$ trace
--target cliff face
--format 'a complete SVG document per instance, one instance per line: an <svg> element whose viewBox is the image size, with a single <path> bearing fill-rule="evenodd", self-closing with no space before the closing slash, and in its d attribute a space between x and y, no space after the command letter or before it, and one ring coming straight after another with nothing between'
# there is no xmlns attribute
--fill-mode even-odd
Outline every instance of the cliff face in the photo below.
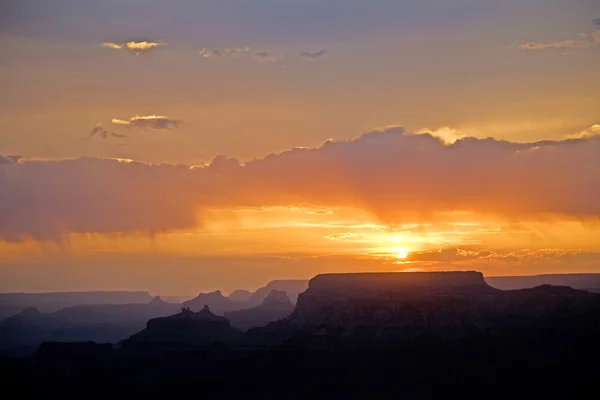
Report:
<svg viewBox="0 0 600 400"><path fill-rule="evenodd" d="M229 320L234 327L245 330L252 328L264 326L271 322L282 319L290 315L294 309L294 305L290 301L285 292L282 291L272 290L264 301L258 306L248 309L229 312L225 313L225 317Z"/></svg>
<svg viewBox="0 0 600 400"><path fill-rule="evenodd" d="M334 337L377 341L382 344L390 340L399 341L413 339L422 335L432 335L442 339L456 338L475 332L491 334L512 329L535 329L548 327L560 320L564 322L581 314L598 313L600 306L599 296L570 288L546 286L526 290L504 291L492 288L485 283L482 274L475 272L443 272L435 273L332 274L317 276L310 281L308 290L300 295L294 312L286 319L249 331L249 336L255 340L280 341L302 336L325 337Z"/></svg>

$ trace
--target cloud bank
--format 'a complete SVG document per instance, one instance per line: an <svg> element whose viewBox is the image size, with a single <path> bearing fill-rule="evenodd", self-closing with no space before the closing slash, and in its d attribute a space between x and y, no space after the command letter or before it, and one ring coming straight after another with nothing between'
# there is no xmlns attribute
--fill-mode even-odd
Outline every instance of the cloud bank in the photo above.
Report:
<svg viewBox="0 0 600 400"><path fill-rule="evenodd" d="M156 232L191 228L202 225L202 212L206 210L269 206L354 207L369 211L386 223L405 223L413 220L443 219L446 213L467 211L486 215L491 214L517 220L531 220L550 215L598 219L600 215L600 137L529 143L515 143L490 139L462 138L449 145L429 134L412 135L399 128L372 132L350 141L328 142L318 148L294 149L242 164L236 159L218 157L207 167L155 165L106 159L85 158L63 161L31 161L3 164L0 169L0 239L18 241L27 236L42 240L56 239L67 232Z"/></svg>
<svg viewBox="0 0 600 400"><path fill-rule="evenodd" d="M112 120L113 124L126 126L132 128L141 129L164 130L170 129L175 127L179 125L182 121L177 119L170 118L166 116L159 116L155 115L143 116L137 115L126 120L114 118Z"/></svg>

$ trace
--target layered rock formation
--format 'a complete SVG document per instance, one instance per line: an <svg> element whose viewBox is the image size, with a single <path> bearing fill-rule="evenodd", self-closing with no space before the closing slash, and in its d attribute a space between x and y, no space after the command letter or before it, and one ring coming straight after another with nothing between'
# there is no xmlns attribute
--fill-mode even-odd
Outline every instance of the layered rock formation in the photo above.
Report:
<svg viewBox="0 0 600 400"><path fill-rule="evenodd" d="M218 342L229 344L237 343L243 336L242 332L232 327L226 318L213 314L206 304L200 312L194 312L187 308L182 308L180 313L172 316L152 319L147 323L146 329L133 335L122 343L123 349L130 349L138 347L165 347L206 346Z"/></svg>
<svg viewBox="0 0 600 400"><path fill-rule="evenodd" d="M292 313L294 306L287 296L285 292L276 290L272 290L262 303L255 307L249 309L226 312L225 316L231 323L235 327L245 331L251 328L264 326L270 323L284 318L288 316Z"/></svg>
<svg viewBox="0 0 600 400"><path fill-rule="evenodd" d="M308 290L300 295L294 312L287 318L264 327L250 330L249 337L253 340L264 343L273 343L295 338L332 338L348 343L370 343L384 346L423 336L435 337L441 340L451 339L473 334L492 334L514 330L544 329L558 324L563 327L578 323L578 317L585 314L587 323L591 314L600 316L600 296L566 287L543 286L531 289L511 291L504 291L490 287L484 280L482 274L475 272L441 272L432 273L329 274L317 276L310 281Z"/></svg>

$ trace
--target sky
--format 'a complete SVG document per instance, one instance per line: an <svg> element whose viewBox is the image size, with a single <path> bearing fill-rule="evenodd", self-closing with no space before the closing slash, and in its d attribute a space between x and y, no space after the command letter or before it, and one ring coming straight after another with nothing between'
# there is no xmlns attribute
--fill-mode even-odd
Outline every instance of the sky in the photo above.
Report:
<svg viewBox="0 0 600 400"><path fill-rule="evenodd" d="M369 0L219 0L47 0L5 0L0 7L0 291L143 290L169 295L191 295L214 289L256 288L273 279L304 279L325 272L477 270L489 276L600 271L600 3L596 0Z"/></svg>

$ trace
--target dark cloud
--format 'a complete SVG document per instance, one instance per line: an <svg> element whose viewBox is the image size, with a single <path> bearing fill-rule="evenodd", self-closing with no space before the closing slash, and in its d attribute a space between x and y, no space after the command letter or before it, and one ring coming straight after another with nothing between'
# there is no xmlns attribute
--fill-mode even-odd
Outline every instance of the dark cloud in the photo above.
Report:
<svg viewBox="0 0 600 400"><path fill-rule="evenodd" d="M144 129L161 130L167 130L175 127L179 125L183 121L176 119L170 118L166 116L159 116L155 115L143 116L137 115L126 120L119 119L115 118L111 119L113 124L122 125L132 128Z"/></svg>
<svg viewBox="0 0 600 400"><path fill-rule="evenodd" d="M593 20L593 24L600 29L600 18L597 18Z"/></svg>
<svg viewBox="0 0 600 400"><path fill-rule="evenodd" d="M65 232L152 232L185 229L201 225L203 212L215 208L221 209L270 206L353 207L368 211L390 225L409 222L443 221L448 212L468 211L482 215L500 216L513 221L537 219L555 215L586 219L600 219L600 137L529 143L515 143L490 139L463 138L448 146L429 134L414 135L396 128L369 133L351 141L329 142L318 148L294 149L242 164L236 159L217 157L208 167L158 165L89 158L61 161L28 161L5 165L0 180L0 238L14 240L29 236L39 239L55 239ZM470 257L474 255L446 249L440 256L446 257ZM414 257L441 257L433 254L422 254Z"/></svg>
<svg viewBox="0 0 600 400"><path fill-rule="evenodd" d="M127 138L127 135L114 132L106 130L105 128L100 125L96 125L91 131L88 137L92 137L96 136L100 137L104 139L115 138Z"/></svg>
<svg viewBox="0 0 600 400"><path fill-rule="evenodd" d="M318 51L312 52L302 52L298 54L299 59L310 60L316 60L321 59L325 57L330 53L329 50L323 49Z"/></svg>
<svg viewBox="0 0 600 400"><path fill-rule="evenodd" d="M252 53L252 57L258 62L263 63L273 63L278 61L284 58L284 55L280 53L271 51L257 51Z"/></svg>

